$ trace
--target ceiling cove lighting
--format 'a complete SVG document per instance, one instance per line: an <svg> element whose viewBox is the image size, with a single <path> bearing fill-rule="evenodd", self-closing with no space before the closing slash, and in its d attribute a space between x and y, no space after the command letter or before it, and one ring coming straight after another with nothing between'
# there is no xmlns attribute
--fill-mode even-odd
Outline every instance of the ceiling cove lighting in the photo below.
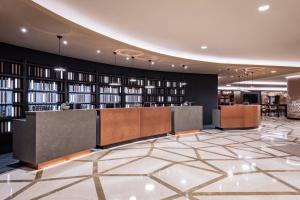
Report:
<svg viewBox="0 0 300 200"><path fill-rule="evenodd" d="M219 85L218 90L234 90L239 91L237 90L244 91L287 91L287 88L285 87L253 87L249 88L243 87L236 87L232 86L230 87L224 86L220 86Z"/></svg>
<svg viewBox="0 0 300 200"><path fill-rule="evenodd" d="M20 30L22 33L27 33L28 31L25 27L21 27Z"/></svg>
<svg viewBox="0 0 300 200"><path fill-rule="evenodd" d="M270 5L263 5L258 7L258 11L263 12L265 12L269 10L270 9Z"/></svg>
<svg viewBox="0 0 300 200"><path fill-rule="evenodd" d="M60 35L57 35L58 41L58 49L59 61L59 65L53 69L56 71L62 72L66 71L66 69L62 67L61 62L61 39L64 37Z"/></svg>
<svg viewBox="0 0 300 200"><path fill-rule="evenodd" d="M287 84L287 82L283 82L267 81L252 81L252 85L271 85L282 86L286 86ZM232 84L234 85L235 84L244 85L250 84L248 82L244 81L240 82L236 82Z"/></svg>
<svg viewBox="0 0 300 200"><path fill-rule="evenodd" d="M113 39L133 46L157 53L180 58L193 60L207 62L223 64L244 65L255 65L289 67L300 67L300 61L292 61L272 60L250 59L234 57L226 57L210 55L202 55L198 53L187 52L180 50L172 49L141 40L125 34L121 33L110 27L96 21L86 16L82 13L77 13L75 16L72 6L67 7L62 5L66 2L64 1L55 1L35 0L31 0L41 6L63 17L64 18L82 26L86 28Z"/></svg>

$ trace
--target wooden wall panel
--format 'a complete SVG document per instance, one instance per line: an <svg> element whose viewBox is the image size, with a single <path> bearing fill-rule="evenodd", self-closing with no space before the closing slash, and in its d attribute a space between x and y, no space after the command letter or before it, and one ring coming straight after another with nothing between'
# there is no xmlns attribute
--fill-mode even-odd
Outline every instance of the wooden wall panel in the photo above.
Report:
<svg viewBox="0 0 300 200"><path fill-rule="evenodd" d="M141 116L141 137L157 135L171 132L171 108L169 107L160 107L156 108L140 108Z"/></svg>
<svg viewBox="0 0 300 200"><path fill-rule="evenodd" d="M121 108L119 109L102 109L98 112L100 112L100 145L102 146L112 144L129 140L139 138L140 136L140 112L138 108Z"/></svg>
<svg viewBox="0 0 300 200"><path fill-rule="evenodd" d="M261 119L260 110L260 106L258 105L235 105L233 106L222 106L220 107L221 111L221 116L220 114L221 120L221 128L227 129L228 128L251 128L258 127L260 123Z"/></svg>

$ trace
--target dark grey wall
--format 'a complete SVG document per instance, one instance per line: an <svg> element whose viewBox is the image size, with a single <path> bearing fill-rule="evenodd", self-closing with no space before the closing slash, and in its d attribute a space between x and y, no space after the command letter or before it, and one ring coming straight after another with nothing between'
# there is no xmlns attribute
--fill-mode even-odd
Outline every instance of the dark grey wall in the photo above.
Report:
<svg viewBox="0 0 300 200"><path fill-rule="evenodd" d="M204 110L204 124L212 124L211 114L212 110L217 107L217 94L218 80L217 75L197 74L185 74L184 76L187 83L186 92L186 100L193 102L194 105L202 105ZM0 58L18 61L22 61L26 60L29 64L30 63L49 66L53 67L57 65L58 59L57 55L25 48L15 46L3 43L0 43ZM68 57L62 57L62 63L66 66L71 70L85 71L90 72L94 72L98 71L99 73L108 74L114 74L116 69L117 73L121 75L129 76L145 77L145 71L141 70L123 67L109 65L101 63L92 62ZM183 75L180 73L165 72L153 71L149 71L146 75L150 78L164 79L175 80L182 80Z"/></svg>

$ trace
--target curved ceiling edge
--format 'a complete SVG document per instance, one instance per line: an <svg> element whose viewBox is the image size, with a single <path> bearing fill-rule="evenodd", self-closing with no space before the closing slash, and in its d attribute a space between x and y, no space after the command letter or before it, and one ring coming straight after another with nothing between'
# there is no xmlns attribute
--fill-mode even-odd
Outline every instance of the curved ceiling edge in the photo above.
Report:
<svg viewBox="0 0 300 200"><path fill-rule="evenodd" d="M138 40L127 35L122 35L112 30L107 27L93 21L82 16L79 17L78 13L71 12L68 10L57 7L49 1L45 0L31 0L31 1L48 10L66 19L83 27L103 35L113 39L127 44L133 46L150 51L161 54L174 57L191 60L220 64L226 64L249 65L276 66L281 67L300 67L300 62L271 60L263 60L247 59L227 57L212 56L196 54L180 51L174 49L170 49L163 47L151 44L144 41Z"/></svg>

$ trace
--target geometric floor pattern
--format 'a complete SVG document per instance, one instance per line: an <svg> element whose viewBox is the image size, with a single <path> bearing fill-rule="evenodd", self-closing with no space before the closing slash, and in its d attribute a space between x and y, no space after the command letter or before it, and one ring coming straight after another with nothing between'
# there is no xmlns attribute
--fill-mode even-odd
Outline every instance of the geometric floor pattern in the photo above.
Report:
<svg viewBox="0 0 300 200"><path fill-rule="evenodd" d="M0 175L0 199L95 199L128 200L169 199L184 200L189 199L194 200L198 199L205 200L248 200L252 199L263 200L289 200L300 199L300 158L274 149L271 147L289 144L300 144L300 121L293 121L282 118L265 118L258 129L248 130L234 130L222 131L214 129L207 130L194 134L175 136L173 135L130 144L111 149L99 150L87 156L53 167L38 171L25 168L19 168Z"/></svg>

